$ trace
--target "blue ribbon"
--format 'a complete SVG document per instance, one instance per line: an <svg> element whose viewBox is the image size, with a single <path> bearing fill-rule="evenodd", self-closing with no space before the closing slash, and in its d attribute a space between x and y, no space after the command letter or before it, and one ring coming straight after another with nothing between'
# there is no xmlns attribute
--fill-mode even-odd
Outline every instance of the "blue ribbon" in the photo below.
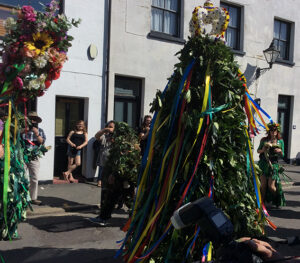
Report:
<svg viewBox="0 0 300 263"><path fill-rule="evenodd" d="M262 127L265 129L267 128L254 117L255 121ZM259 129L258 128L258 130L259 130Z"/></svg>
<svg viewBox="0 0 300 263"><path fill-rule="evenodd" d="M197 231L193 239L193 240L189 246L187 250L186 256L186 260L187 259L191 249L195 242L200 232L200 226L199 228L198 226Z"/></svg>
<svg viewBox="0 0 300 263"><path fill-rule="evenodd" d="M143 255L137 260L138 262L144 259L144 258L149 256L153 251L153 248L154 250L156 246L165 238L168 233L172 228L172 225L170 225L166 232L162 235L156 243Z"/></svg>
<svg viewBox="0 0 300 263"><path fill-rule="evenodd" d="M247 96L251 101L261 112L265 114L265 115L270 121L270 123L273 123L273 121L270 115L265 112L251 97L248 92L245 92Z"/></svg>

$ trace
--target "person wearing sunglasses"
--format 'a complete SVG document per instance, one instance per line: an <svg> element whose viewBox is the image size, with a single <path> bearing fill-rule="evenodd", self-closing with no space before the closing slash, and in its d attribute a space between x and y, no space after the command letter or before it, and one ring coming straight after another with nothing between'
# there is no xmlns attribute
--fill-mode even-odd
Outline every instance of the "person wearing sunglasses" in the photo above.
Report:
<svg viewBox="0 0 300 263"><path fill-rule="evenodd" d="M280 131L280 125L276 123L269 123L268 126L267 136L261 139L260 144L257 151L259 154L259 160L258 164L262 172L260 179L261 183L261 194L263 202L270 202L277 207L285 205L285 201L284 194L282 190L280 175L282 174L284 170L282 166L279 165L278 160L279 158L284 156L284 143L281 136Z"/></svg>

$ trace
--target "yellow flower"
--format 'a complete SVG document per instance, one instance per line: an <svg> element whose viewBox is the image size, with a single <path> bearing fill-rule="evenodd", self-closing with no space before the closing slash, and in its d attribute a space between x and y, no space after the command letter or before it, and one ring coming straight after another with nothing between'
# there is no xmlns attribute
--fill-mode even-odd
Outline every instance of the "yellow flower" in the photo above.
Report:
<svg viewBox="0 0 300 263"><path fill-rule="evenodd" d="M48 33L42 32L43 33L39 32L37 33L32 35L33 39L33 41L23 43L27 46L27 48L30 50L34 50L36 54L36 55L43 54L44 54L46 50L50 47L53 42L52 38L50 37Z"/></svg>

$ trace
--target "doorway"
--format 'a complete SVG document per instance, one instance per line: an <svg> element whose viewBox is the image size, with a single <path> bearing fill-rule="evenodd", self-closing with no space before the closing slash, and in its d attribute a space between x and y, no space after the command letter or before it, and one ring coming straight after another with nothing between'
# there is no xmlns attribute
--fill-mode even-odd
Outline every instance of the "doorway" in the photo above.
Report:
<svg viewBox="0 0 300 263"><path fill-rule="evenodd" d="M67 149L68 143L67 145L66 139L70 131L74 128L77 121L79 120L83 120L84 116L84 99L64 97L56 97L55 127L55 148L54 176L60 176L67 168ZM77 174L81 174L81 165L72 173Z"/></svg>
<svg viewBox="0 0 300 263"><path fill-rule="evenodd" d="M284 160L289 163L289 157L288 159L289 153L289 144L290 124L290 118L291 100L291 96L281 95L279 95L278 100L277 120L281 127L281 133L284 143Z"/></svg>

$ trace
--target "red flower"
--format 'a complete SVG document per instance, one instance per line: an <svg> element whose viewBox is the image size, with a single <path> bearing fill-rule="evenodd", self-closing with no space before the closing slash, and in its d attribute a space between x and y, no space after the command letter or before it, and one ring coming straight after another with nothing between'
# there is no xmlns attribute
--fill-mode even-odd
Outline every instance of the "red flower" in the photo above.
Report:
<svg viewBox="0 0 300 263"><path fill-rule="evenodd" d="M59 70L55 70L51 69L49 72L47 79L50 80L57 80L60 76L60 68Z"/></svg>
<svg viewBox="0 0 300 263"><path fill-rule="evenodd" d="M48 89L52 83L52 81L50 80L46 80L45 83L45 89Z"/></svg>
<svg viewBox="0 0 300 263"><path fill-rule="evenodd" d="M54 18L53 21L57 24L58 23L58 19L56 18Z"/></svg>
<svg viewBox="0 0 300 263"><path fill-rule="evenodd" d="M46 93L44 91L40 90L39 89L37 96L39 97L44 95Z"/></svg>

